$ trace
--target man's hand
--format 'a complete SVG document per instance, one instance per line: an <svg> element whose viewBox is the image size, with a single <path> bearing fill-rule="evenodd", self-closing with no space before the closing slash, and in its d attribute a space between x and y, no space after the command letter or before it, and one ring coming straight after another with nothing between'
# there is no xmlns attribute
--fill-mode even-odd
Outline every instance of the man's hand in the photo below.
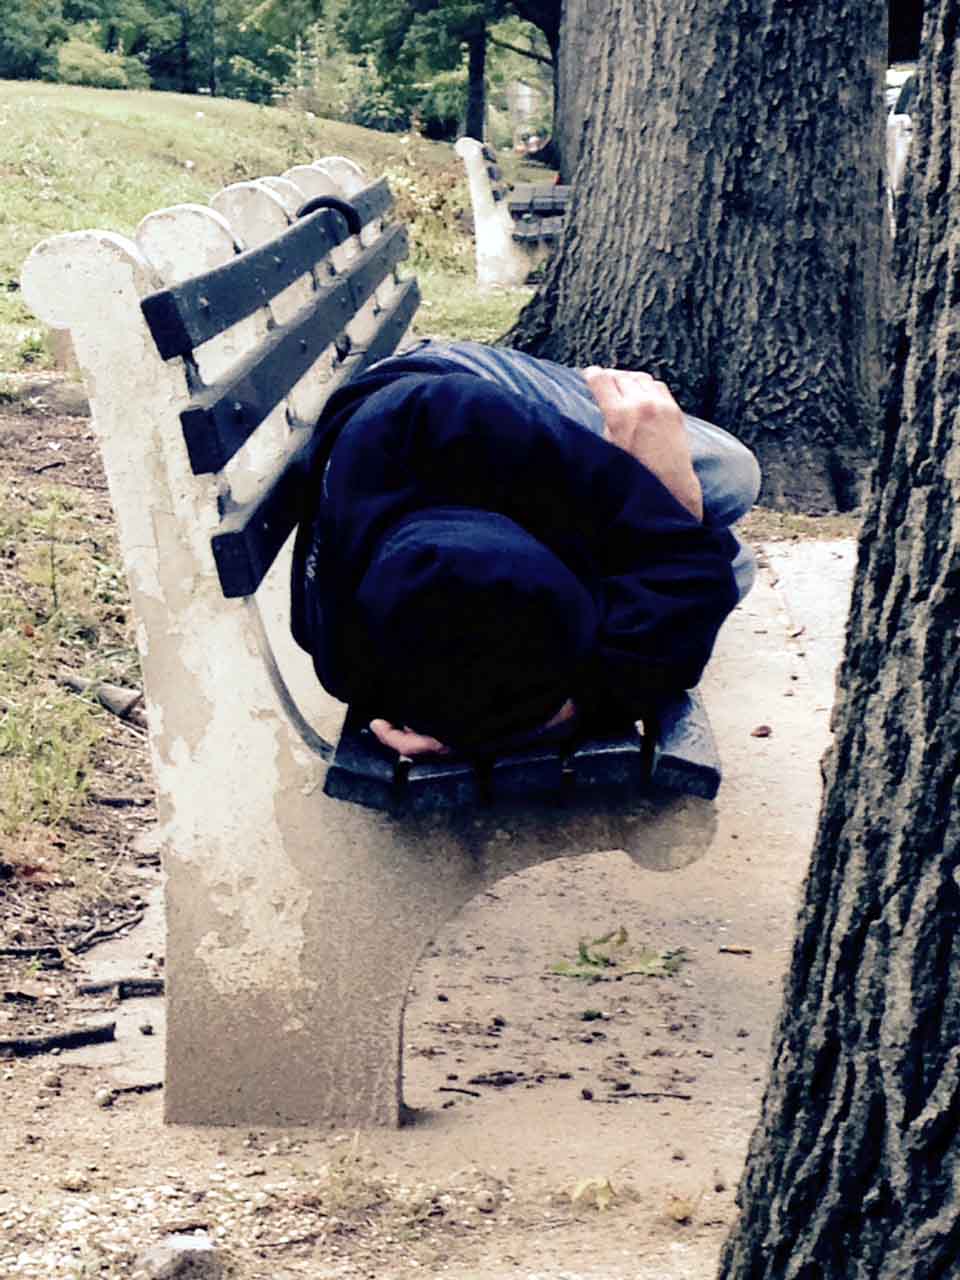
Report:
<svg viewBox="0 0 960 1280"><path fill-rule="evenodd" d="M666 385L646 373L589 367L584 372L584 377L603 414L605 438L630 454L656 476L681 504L699 520L703 518L702 491L693 467L681 410Z"/></svg>
<svg viewBox="0 0 960 1280"><path fill-rule="evenodd" d="M428 755L439 756L450 754L450 748L433 737L419 733L407 727L399 728L385 719L373 719L369 726L374 735L383 745L396 751L403 756L414 758Z"/></svg>
<svg viewBox="0 0 960 1280"><path fill-rule="evenodd" d="M451 754L451 749L434 737L422 734L406 726L399 728L382 717L370 721L369 728L381 744L396 751L400 755L415 759L424 756L445 756ZM557 713L544 724L531 730L528 737L535 739L537 734L565 723L576 717L576 707L572 700L567 699ZM517 745L524 735L511 735L511 745Z"/></svg>

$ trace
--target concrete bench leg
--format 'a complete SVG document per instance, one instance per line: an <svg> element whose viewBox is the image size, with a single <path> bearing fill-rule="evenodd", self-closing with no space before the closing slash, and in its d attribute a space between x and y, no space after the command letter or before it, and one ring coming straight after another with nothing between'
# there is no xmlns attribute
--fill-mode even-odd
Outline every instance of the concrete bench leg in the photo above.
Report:
<svg viewBox="0 0 960 1280"><path fill-rule="evenodd" d="M394 819L311 791L293 771L275 792L274 820L252 822L250 813L238 824L200 834L187 858L172 844L166 857L168 921L168 1027L166 1119L184 1123L363 1127L399 1124L402 1110L402 1023L408 985L419 956L441 927L474 895L506 875L562 854L623 847L645 866L665 869L691 861L707 850L713 830L713 806L688 797L654 811L644 802L603 817L583 812Z"/></svg>

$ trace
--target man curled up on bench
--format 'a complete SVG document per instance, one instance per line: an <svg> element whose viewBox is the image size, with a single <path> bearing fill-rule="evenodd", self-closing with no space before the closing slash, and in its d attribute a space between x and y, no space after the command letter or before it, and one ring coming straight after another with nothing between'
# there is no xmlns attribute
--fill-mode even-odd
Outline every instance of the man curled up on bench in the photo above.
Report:
<svg viewBox="0 0 960 1280"><path fill-rule="evenodd" d="M429 342L380 362L331 397L318 424L317 450L293 561L292 628L329 693L369 714L375 737L401 754L495 755L522 743L547 742L625 725L698 683L724 619L754 582L754 556L728 528L756 501L760 476L754 456L723 429L683 414L665 385L644 373L592 368L582 372L506 349L465 342Z"/></svg>

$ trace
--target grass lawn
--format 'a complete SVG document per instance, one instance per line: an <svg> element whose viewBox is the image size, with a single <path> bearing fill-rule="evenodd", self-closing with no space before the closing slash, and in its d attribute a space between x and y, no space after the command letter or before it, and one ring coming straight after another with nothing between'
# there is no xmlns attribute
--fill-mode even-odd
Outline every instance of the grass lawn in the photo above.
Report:
<svg viewBox="0 0 960 1280"><path fill-rule="evenodd" d="M0 372L49 364L42 328L19 297L19 274L25 256L44 236L97 227L130 235L146 212L181 202L205 202L225 184L275 173L326 155L346 155L359 163L374 177L386 172L396 197L398 214L411 229L412 263L420 276L425 301L420 330L447 336L494 338L503 333L530 292L521 290L479 296L473 281L473 244L464 216L469 202L461 164L450 146L407 135L381 133L287 109L259 106L240 101L145 91L115 91L33 82L0 81L0 178L4 184L0 214Z"/></svg>

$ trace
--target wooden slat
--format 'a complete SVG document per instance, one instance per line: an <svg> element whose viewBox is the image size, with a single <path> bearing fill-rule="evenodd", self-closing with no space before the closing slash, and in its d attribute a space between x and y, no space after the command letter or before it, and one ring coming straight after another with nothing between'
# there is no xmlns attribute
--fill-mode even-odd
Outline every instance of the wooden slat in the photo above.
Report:
<svg viewBox="0 0 960 1280"><path fill-rule="evenodd" d="M414 812L428 812L440 810L452 810L477 805L482 800L482 789L476 770L468 761L438 759L411 763L406 769L406 776L401 788L404 805Z"/></svg>
<svg viewBox="0 0 960 1280"><path fill-rule="evenodd" d="M564 785L564 757L557 751L539 750L517 752L495 759L490 769L490 789L494 801L547 795L559 797Z"/></svg>
<svg viewBox="0 0 960 1280"><path fill-rule="evenodd" d="M631 733L617 736L589 739L579 744L569 759L576 791L595 788L617 788L642 790L648 779L650 763L639 724Z"/></svg>
<svg viewBox="0 0 960 1280"><path fill-rule="evenodd" d="M306 274L336 246L349 237L343 216L330 209L319 210L291 226L286 232L265 246L245 252L225 264L170 289L152 294L142 300L141 308L163 359L186 354L259 310L300 277ZM350 202L357 211L363 225L388 212L393 200L387 182L383 180L364 189Z"/></svg>
<svg viewBox="0 0 960 1280"><path fill-rule="evenodd" d="M717 793L722 777L720 760L713 732L702 697L698 692L692 691L681 695L662 711L654 741L651 780L652 785L713 800Z"/></svg>
<svg viewBox="0 0 960 1280"><path fill-rule="evenodd" d="M511 190L508 199L508 206L513 217L521 217L526 214L549 214L561 216L565 213L571 188L567 186L555 186L547 184L519 184Z"/></svg>
<svg viewBox="0 0 960 1280"><path fill-rule="evenodd" d="M325 778L324 791L329 796L389 812L397 808L399 801L399 782L398 759L396 753L380 744L368 728L369 717L352 707L348 711L334 756Z"/></svg>
<svg viewBox="0 0 960 1280"><path fill-rule="evenodd" d="M517 243L556 242L562 233L562 219L556 218L534 219L530 218L515 222L512 238Z"/></svg>
<svg viewBox="0 0 960 1280"><path fill-rule="evenodd" d="M310 465L311 443L294 442L254 498L224 514L218 533L211 540L223 594L230 599L253 594L300 517L302 480ZM392 305L378 317L378 327L367 347L352 354L331 384L331 393L378 360L392 353L416 312L419 301L419 292L415 279L404 283Z"/></svg>
<svg viewBox="0 0 960 1280"><path fill-rule="evenodd" d="M720 781L720 765L705 708L699 694L684 694L662 713L659 742L649 748L638 727L630 733L582 742L566 757L562 751L542 749L521 750L477 765L457 759L408 762L380 745L366 727L369 717L350 709L325 788L329 795L392 812L429 812L520 801L557 801L570 794L582 796L591 791L645 794L665 790L713 799ZM651 756L655 765L650 776Z"/></svg>
<svg viewBox="0 0 960 1280"><path fill-rule="evenodd" d="M192 468L195 474L213 473L222 469L284 396L300 380L398 262L407 255L407 231L397 224L353 262L348 269L315 295L315 303L303 309L291 322L275 330L224 379L201 392L180 416Z"/></svg>

